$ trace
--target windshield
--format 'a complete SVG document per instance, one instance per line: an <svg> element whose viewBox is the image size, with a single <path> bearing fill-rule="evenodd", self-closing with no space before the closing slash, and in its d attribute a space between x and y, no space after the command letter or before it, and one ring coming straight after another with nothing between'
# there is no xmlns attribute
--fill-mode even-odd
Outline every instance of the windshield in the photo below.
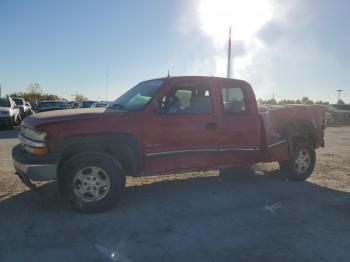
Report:
<svg viewBox="0 0 350 262"><path fill-rule="evenodd" d="M0 98L0 107L10 107L10 103L8 99Z"/></svg>
<svg viewBox="0 0 350 262"><path fill-rule="evenodd" d="M67 108L67 107L66 103L62 102L42 102L38 105L38 109L51 108Z"/></svg>
<svg viewBox="0 0 350 262"><path fill-rule="evenodd" d="M163 82L163 80L150 80L148 81L142 82L138 84L121 96L113 103L108 106L108 108L119 109L129 111L136 111L142 109L153 97L156 94Z"/></svg>
<svg viewBox="0 0 350 262"><path fill-rule="evenodd" d="M15 101L16 105L23 105L23 100L20 98L11 98Z"/></svg>

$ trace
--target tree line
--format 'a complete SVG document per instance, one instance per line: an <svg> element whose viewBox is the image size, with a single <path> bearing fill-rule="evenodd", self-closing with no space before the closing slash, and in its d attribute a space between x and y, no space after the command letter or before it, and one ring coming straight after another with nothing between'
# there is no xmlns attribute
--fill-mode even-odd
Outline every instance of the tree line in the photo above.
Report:
<svg viewBox="0 0 350 262"><path fill-rule="evenodd" d="M27 92L15 92L8 95L11 96L22 97L25 101L33 102L41 100L66 100L67 102L67 99L57 96L59 95L54 94L44 93L39 83L33 83L29 85ZM74 98L74 101L80 102L81 101L87 100L87 97L86 97L82 95L76 94Z"/></svg>
<svg viewBox="0 0 350 262"><path fill-rule="evenodd" d="M286 99L281 100L277 101L273 96L272 98L265 100L264 100L260 98L257 100L258 104L264 104L277 105L296 104L305 104L309 105L314 104L324 105L328 105L331 104L327 101L321 101L323 100L315 101L311 100L307 97L304 97L301 99L294 100ZM344 104L344 102L340 99L338 102L338 104Z"/></svg>

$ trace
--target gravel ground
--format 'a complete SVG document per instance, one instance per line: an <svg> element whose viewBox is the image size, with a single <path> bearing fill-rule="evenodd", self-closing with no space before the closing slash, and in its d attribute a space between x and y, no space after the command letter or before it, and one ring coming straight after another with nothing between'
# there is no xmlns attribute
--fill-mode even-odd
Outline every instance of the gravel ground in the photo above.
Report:
<svg viewBox="0 0 350 262"><path fill-rule="evenodd" d="M220 176L217 171L133 179L128 179L127 188L122 200L110 211L100 214L85 215L73 212L62 202L57 194L55 183L42 184L40 194L26 189L14 174L11 157L11 149L18 141L16 131L4 130L0 131L0 261L135 261L346 261L350 260L350 127L331 127L326 130L326 148L317 150L317 163L315 171L307 182L297 183L285 181L280 174L276 164L260 164L251 170L239 170Z"/></svg>

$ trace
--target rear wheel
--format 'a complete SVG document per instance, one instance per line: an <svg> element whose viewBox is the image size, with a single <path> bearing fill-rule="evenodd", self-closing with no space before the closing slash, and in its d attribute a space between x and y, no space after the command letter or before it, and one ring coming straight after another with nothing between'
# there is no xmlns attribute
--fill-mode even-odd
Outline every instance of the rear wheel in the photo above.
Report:
<svg viewBox="0 0 350 262"><path fill-rule="evenodd" d="M125 185L125 177L122 169L120 163L107 154L96 152L88 152L74 156L64 164L60 172L58 183L60 193L68 204L76 211L90 213L105 211L113 207L123 192Z"/></svg>
<svg viewBox="0 0 350 262"><path fill-rule="evenodd" d="M289 179L293 181L305 181L313 172L316 161L316 155L315 150L311 144L306 140L296 139L293 144L293 154L290 159L286 161L280 162L280 168L282 173Z"/></svg>

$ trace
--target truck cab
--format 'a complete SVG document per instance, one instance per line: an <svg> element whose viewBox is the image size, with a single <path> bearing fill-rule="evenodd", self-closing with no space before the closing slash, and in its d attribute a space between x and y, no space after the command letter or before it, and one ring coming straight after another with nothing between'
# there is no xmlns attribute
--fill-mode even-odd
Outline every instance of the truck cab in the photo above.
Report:
<svg viewBox="0 0 350 262"><path fill-rule="evenodd" d="M166 85L159 93L153 102L145 108L143 128L143 145L145 169L148 173L169 172L181 169L187 170L212 168L229 165L249 165L257 160L258 156L257 151L260 145L261 127L261 122L258 115L256 102L250 86L245 82L237 80L221 79L214 78L210 79L202 78L174 78L173 81L168 81Z"/></svg>

